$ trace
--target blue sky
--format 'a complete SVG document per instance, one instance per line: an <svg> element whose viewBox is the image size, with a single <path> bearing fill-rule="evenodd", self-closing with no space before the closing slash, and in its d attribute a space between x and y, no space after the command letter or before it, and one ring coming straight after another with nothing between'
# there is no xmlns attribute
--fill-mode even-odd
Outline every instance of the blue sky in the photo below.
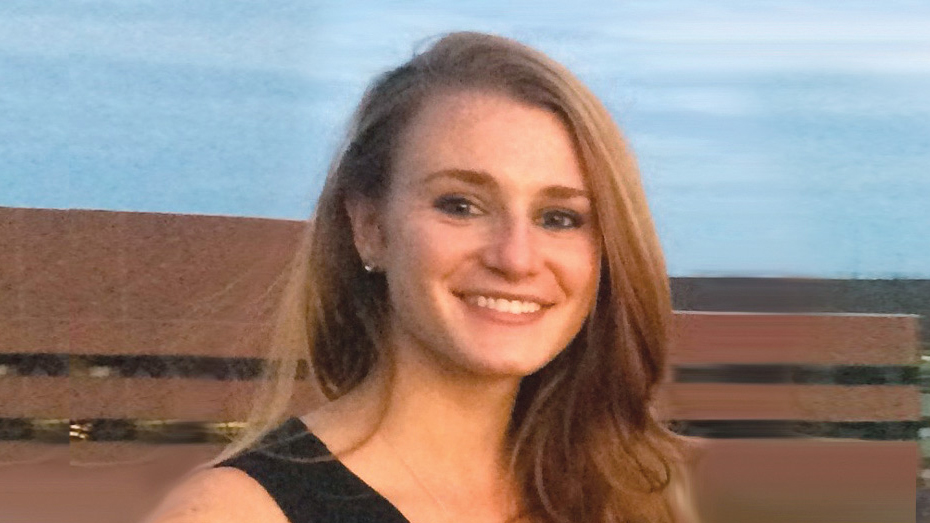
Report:
<svg viewBox="0 0 930 523"><path fill-rule="evenodd" d="M408 58L418 43L448 30L471 29L505 34L539 47L577 72L608 105L636 150L673 275L815 276L820 277L930 277L930 25L930 3L911 1L696 1L578 2L551 8L537 2L384 2L112 0L3 1L0 12L0 206L98 209L299 218L308 216L348 115L373 75Z"/></svg>

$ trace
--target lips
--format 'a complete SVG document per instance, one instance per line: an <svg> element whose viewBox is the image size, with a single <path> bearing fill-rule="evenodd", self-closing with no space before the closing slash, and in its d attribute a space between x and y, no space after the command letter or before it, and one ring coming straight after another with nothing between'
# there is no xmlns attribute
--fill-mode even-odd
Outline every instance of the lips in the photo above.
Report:
<svg viewBox="0 0 930 523"><path fill-rule="evenodd" d="M515 318L532 318L542 311L550 307L553 303L536 296L506 293L480 292L456 293L459 298L476 309L485 311L496 316L507 316Z"/></svg>
<svg viewBox="0 0 930 523"><path fill-rule="evenodd" d="M496 298L480 295L475 296L468 296L464 298L467 303L500 312L515 314L525 314L539 311L543 305L534 301L512 300L502 298Z"/></svg>

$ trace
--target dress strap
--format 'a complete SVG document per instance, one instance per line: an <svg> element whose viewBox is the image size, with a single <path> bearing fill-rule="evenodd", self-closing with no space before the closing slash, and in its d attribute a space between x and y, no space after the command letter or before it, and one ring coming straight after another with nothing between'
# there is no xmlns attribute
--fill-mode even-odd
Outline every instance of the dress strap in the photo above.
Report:
<svg viewBox="0 0 930 523"><path fill-rule="evenodd" d="M255 448L219 463L217 467L232 467L242 470L259 483L276 502L291 523L410 523L407 519L387 500L337 460L321 440L308 431L303 422L297 418L291 418L265 436Z"/></svg>

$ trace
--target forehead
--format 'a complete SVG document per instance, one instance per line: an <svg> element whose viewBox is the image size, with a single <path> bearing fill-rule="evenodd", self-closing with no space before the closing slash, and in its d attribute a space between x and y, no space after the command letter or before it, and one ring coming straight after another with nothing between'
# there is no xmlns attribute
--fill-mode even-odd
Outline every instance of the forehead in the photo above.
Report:
<svg viewBox="0 0 930 523"><path fill-rule="evenodd" d="M393 173L396 183L414 183L434 172L447 169L475 170L489 173L502 183L525 184L555 184L586 189L586 181L574 142L566 126L554 112L516 100L503 94L479 91L440 93L428 98L401 135L394 158Z"/></svg>

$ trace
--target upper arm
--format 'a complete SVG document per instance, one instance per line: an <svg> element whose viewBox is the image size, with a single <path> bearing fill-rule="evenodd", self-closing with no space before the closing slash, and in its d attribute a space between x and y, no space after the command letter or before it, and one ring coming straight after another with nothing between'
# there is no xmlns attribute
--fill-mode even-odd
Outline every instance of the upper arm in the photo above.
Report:
<svg viewBox="0 0 930 523"><path fill-rule="evenodd" d="M699 438L682 438L686 445L687 450L683 461L676 464L673 468L672 480L668 488L668 497L672 510L675 523L701 523L702 519L698 507L698 503L693 486L693 482L696 464L706 449L706 441Z"/></svg>
<svg viewBox="0 0 930 523"><path fill-rule="evenodd" d="M682 478L678 478L669 485L668 499L671 506L674 520L677 523L701 523L701 519L698 512L696 504L696 500L691 489L690 480Z"/></svg>
<svg viewBox="0 0 930 523"><path fill-rule="evenodd" d="M238 469L226 467L218 467L195 473L170 492L157 510L144 523L251 523L255 522L270 523L288 523L287 519L272 497L256 481Z"/></svg>

